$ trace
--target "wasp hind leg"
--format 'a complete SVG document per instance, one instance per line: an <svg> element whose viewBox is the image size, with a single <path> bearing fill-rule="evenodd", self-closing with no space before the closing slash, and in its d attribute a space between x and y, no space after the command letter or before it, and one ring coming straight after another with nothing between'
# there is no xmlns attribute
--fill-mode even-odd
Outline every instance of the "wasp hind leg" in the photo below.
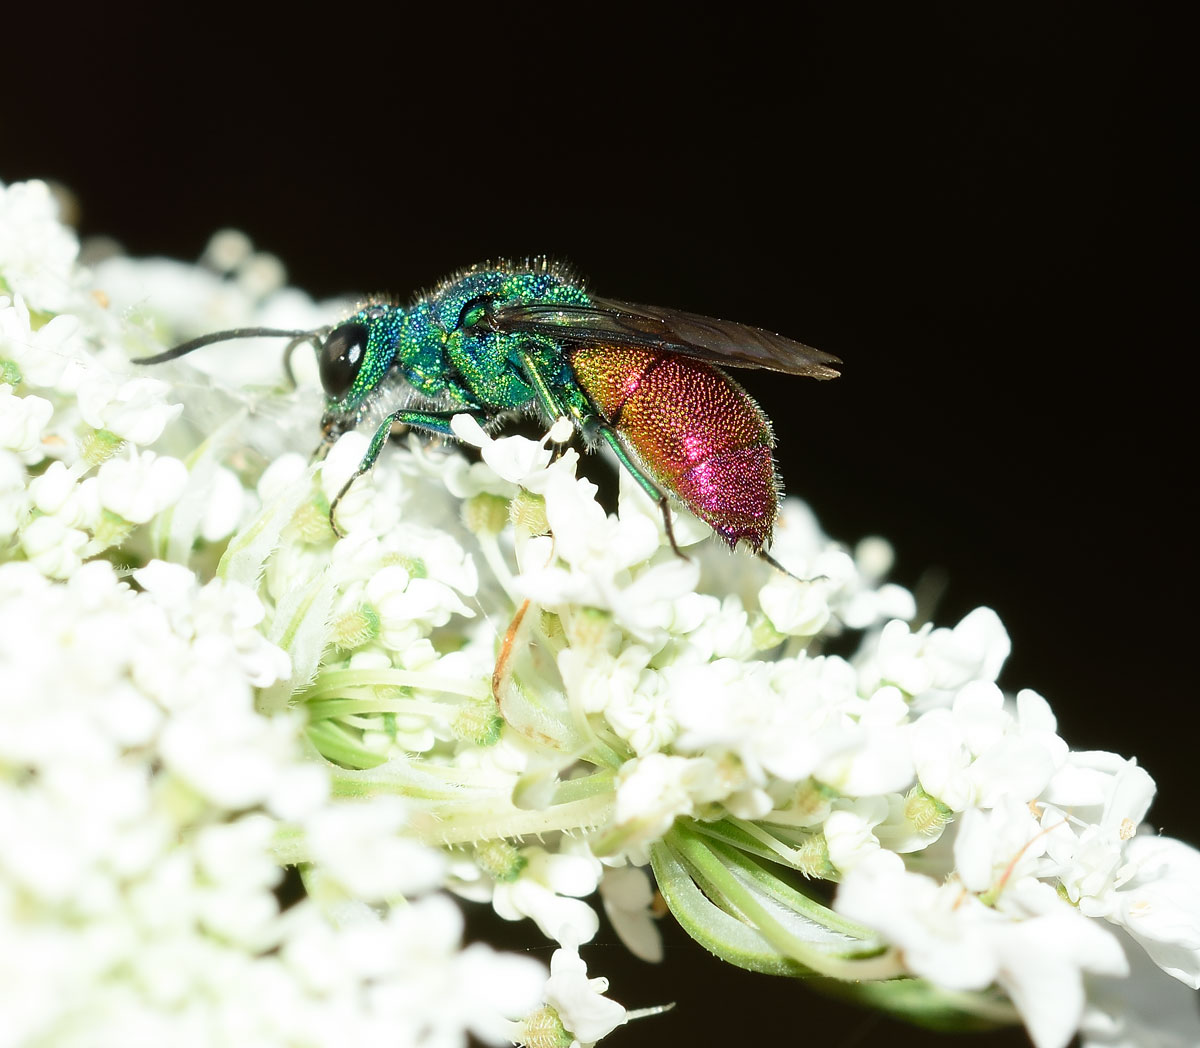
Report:
<svg viewBox="0 0 1200 1048"><path fill-rule="evenodd" d="M633 459L622 444L611 426L586 410L585 404L557 395L532 353L527 349L520 354L520 361L541 406L552 421L561 416L574 417L577 426L583 429L585 436L599 435L612 449L621 464L656 503L660 509L667 538L675 554L685 561L689 559L680 549L675 539L667 497Z"/></svg>
<svg viewBox="0 0 1200 1048"><path fill-rule="evenodd" d="M520 356L522 366L543 409L552 421L563 415L573 417L588 439L597 434L610 446L621 464L656 503L660 508L667 537L674 552L685 561L689 559L680 549L674 537L667 497L631 457L609 425L589 411L589 405L556 395L532 353L526 350Z"/></svg>
<svg viewBox="0 0 1200 1048"><path fill-rule="evenodd" d="M799 582L809 581L800 578L788 570L765 550L759 550L756 555L761 560L776 570Z"/></svg>
<svg viewBox="0 0 1200 1048"><path fill-rule="evenodd" d="M674 535L670 506L667 496L633 459L621 443L614 430L606 424L597 424L593 431L601 437L611 448L621 464L657 505L661 514L667 539L674 553L685 561L691 559L679 548Z"/></svg>
<svg viewBox="0 0 1200 1048"><path fill-rule="evenodd" d="M803 578L790 571L764 549L756 552L755 556L779 572L798 582L807 584L829 580L829 576L824 574Z"/></svg>
<svg viewBox="0 0 1200 1048"><path fill-rule="evenodd" d="M336 537L344 537L344 533L337 524L335 515L337 506L357 479L366 473L373 467L396 424L402 425L452 439L457 439L450 425L451 418L458 414L470 414L481 426L486 422L485 417L472 411L456 408L445 412L410 410L399 410L388 415L377 429L360 464L331 501L329 511L329 523Z"/></svg>

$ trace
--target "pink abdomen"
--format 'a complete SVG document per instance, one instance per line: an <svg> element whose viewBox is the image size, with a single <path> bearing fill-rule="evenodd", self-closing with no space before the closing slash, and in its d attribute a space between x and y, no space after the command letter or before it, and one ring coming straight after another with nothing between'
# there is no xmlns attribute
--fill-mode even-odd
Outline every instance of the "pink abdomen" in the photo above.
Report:
<svg viewBox="0 0 1200 1048"><path fill-rule="evenodd" d="M571 361L581 386L616 431L627 442L649 474L664 490L680 499L732 547L744 539L757 552L769 542L777 508L777 483L771 451L774 443L769 423L754 401L725 372L701 360L647 350L594 346L572 352Z"/></svg>

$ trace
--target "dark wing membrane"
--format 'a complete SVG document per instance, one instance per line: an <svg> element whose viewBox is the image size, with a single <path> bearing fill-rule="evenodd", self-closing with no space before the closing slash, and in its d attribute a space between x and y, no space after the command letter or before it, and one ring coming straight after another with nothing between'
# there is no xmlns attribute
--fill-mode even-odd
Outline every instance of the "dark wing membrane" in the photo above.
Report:
<svg viewBox="0 0 1200 1048"><path fill-rule="evenodd" d="M838 371L831 366L842 362L835 356L759 328L680 311L595 298L589 306L543 303L497 307L492 320L500 332L539 334L558 341L577 344L598 343L676 353L732 367L759 368L822 379L837 377Z"/></svg>

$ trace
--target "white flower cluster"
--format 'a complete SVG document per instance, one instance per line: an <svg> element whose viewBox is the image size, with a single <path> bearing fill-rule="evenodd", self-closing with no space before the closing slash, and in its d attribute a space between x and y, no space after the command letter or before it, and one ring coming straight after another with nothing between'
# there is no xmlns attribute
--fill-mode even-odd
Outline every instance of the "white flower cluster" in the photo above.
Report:
<svg viewBox="0 0 1200 1048"><path fill-rule="evenodd" d="M539 1000L545 975L535 962L461 948L461 917L443 898L423 896L442 882L445 861L434 849L394 835L405 815L392 798L351 806L330 803L328 774L302 746L303 717L295 712L266 717L255 711L254 690L289 672L287 655L257 632L263 606L245 586L215 580L201 587L187 568L155 561L133 574L141 593L118 581L110 565L97 560L81 567L65 584L53 584L26 562L0 565L0 716L0 947L2 1044L230 1044L461 1043L467 1029L501 1044L498 1004L518 1018ZM337 885L344 900L335 909L306 899L284 909L275 893L281 882L280 834L290 830L307 834L319 875ZM476 982L502 987L493 1001L463 996L461 989ZM364 904L405 896L416 901L381 912Z"/></svg>
<svg viewBox="0 0 1200 1048"><path fill-rule="evenodd" d="M401 799L382 797L351 806L330 799L330 775L304 738L306 718L296 710L263 715L255 695L292 672L289 656L262 633L264 605L250 588L221 578L201 582L184 566L151 559L125 582L102 555L131 534L131 527L175 508L190 479L184 462L143 450L181 410L168 403L166 382L130 371L127 345L112 341L121 324L89 296L69 232L58 225L45 185L0 188L0 362L6 378L0 401L4 498L0 598L0 1045L263 1044L464 1045L469 1032L493 1044L506 1043L511 1021L530 1013L545 996L546 971L535 961L462 944L462 916L446 898L431 894L447 876L443 853L398 832L409 816ZM284 892L282 852L304 840L306 896ZM140 560L141 546L130 540L120 558Z"/></svg>
<svg viewBox="0 0 1200 1048"><path fill-rule="evenodd" d="M619 515L600 508L575 452L520 437L493 438L464 415L453 426L477 461L416 442L388 449L338 504L335 536L328 506L360 462L370 433L346 433L320 464L306 460L321 405L308 367L296 394L282 390L277 356L240 342L150 373L126 363L170 340L250 323L313 328L334 313L283 287L279 266L232 233L215 238L203 268L112 257L85 271L43 185L0 187L0 542L0 674L0 965L19 1020L0 1030L0 1043L263 1042L460 1044L469 1030L495 1043L504 1033L529 1046L593 1043L630 1018L578 956L600 927L593 893L631 950L660 960L647 864L685 823L840 886L829 919L872 929L889 969L954 993L1004 993L1040 1048L1064 1045L1081 1028L1089 1045L1195 1043L1199 1027L1190 990L1200 984L1200 853L1141 828L1154 783L1138 765L1108 753L1070 751L1045 700L1029 690L1008 699L995 684L1010 645L996 614L979 608L952 629L912 628L913 597L885 580L892 553L878 538L849 551L825 537L804 505L785 500L772 553L795 577L718 547L701 524L678 512L674 530L689 559L670 551L656 507L623 476ZM534 923L560 945L550 969L459 943L459 917L439 887ZM277 901L284 866L303 871L301 899ZM1154 981L1179 988L1169 1007L1139 1008ZM139 566L126 585L109 564Z"/></svg>

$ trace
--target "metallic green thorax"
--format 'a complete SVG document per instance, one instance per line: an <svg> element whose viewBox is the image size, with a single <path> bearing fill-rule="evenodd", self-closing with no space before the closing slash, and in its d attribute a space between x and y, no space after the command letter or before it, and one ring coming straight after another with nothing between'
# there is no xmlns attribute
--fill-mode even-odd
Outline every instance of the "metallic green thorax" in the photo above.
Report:
<svg viewBox="0 0 1200 1048"><path fill-rule="evenodd" d="M450 416L459 411L477 415L484 422L500 414L529 408L545 398L529 377L528 357L537 363L536 373L553 391L553 404L543 404L549 415L568 413L580 420L589 407L559 346L547 339L492 331L487 328L486 311L490 304L505 305L539 303L588 305L589 297L569 273L539 261L521 269L510 266L472 269L453 277L407 308L377 304L368 305L346 321L363 323L368 333L365 355L349 392L341 399L328 399L324 421L326 432L332 436L368 422L378 426L402 411L407 417L392 420L446 435Z"/></svg>

